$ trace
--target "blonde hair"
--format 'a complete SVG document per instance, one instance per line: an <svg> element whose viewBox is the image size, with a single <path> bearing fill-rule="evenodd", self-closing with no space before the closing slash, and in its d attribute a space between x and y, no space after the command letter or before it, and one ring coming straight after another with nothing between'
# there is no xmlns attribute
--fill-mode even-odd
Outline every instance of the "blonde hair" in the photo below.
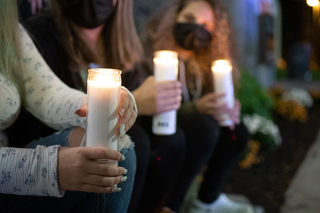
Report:
<svg viewBox="0 0 320 213"><path fill-rule="evenodd" d="M205 72L210 72L211 64L214 60L223 59L227 59L231 60L234 68L234 79L238 79L239 73L234 61L231 48L234 45L231 45L231 35L229 23L228 16L225 10L220 3L215 0L177 0L163 11L165 12L160 13L153 17L148 24L147 30L148 38L152 46L153 51L164 49L174 50L177 48L173 34L173 30L179 13L183 8L191 2L198 1L204 1L209 3L213 11L214 17L214 24L213 39L210 46L194 54L194 60L190 60L190 67L196 66L192 63L199 63L199 67L201 71L201 75L204 79ZM205 82L205 79L202 80Z"/></svg>
<svg viewBox="0 0 320 213"><path fill-rule="evenodd" d="M1 0L0 3L0 73L5 76L5 78L15 85L19 92L21 100L24 98L24 87L20 62L20 34L18 18L17 5L17 0Z"/></svg>
<svg viewBox="0 0 320 213"><path fill-rule="evenodd" d="M107 23L101 34L104 47L104 55L103 62L105 66L120 69L125 72L133 69L136 65L140 63L143 57L143 51L142 46L136 31L133 19L133 0L122 0L117 2L117 4L115 12L111 18ZM61 6L64 0L51 1L52 16L64 42L64 46L67 51L72 63L74 63L80 67L83 63L98 62L99 58L94 54L83 40L76 25L63 14Z"/></svg>

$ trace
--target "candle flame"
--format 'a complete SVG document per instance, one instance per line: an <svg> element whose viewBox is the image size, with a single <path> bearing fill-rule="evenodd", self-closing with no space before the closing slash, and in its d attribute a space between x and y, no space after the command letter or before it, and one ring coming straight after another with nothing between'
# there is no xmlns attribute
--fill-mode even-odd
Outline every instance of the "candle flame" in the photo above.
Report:
<svg viewBox="0 0 320 213"><path fill-rule="evenodd" d="M232 70L232 66L229 60L217 60L213 62L212 67L212 71L217 72L223 72L230 71Z"/></svg>
<svg viewBox="0 0 320 213"><path fill-rule="evenodd" d="M311 7L318 6L319 2L319 0L307 0L307 4Z"/></svg>
<svg viewBox="0 0 320 213"><path fill-rule="evenodd" d="M121 82L121 76L120 78L121 72L121 70L114 69L98 68L93 68L95 69L90 69L88 70L89 74L88 78L88 82L99 82L102 84L108 82L108 83L113 82Z"/></svg>
<svg viewBox="0 0 320 213"><path fill-rule="evenodd" d="M158 50L160 51L155 51L154 54L154 58L173 58L177 59L178 57L178 53L174 51L166 50Z"/></svg>

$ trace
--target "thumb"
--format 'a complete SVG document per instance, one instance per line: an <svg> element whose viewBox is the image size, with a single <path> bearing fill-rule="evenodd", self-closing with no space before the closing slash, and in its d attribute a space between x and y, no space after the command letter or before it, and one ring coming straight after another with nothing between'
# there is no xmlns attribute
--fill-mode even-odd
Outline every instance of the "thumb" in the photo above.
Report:
<svg viewBox="0 0 320 213"><path fill-rule="evenodd" d="M81 117L86 117L88 112L87 103L85 103L85 104L81 106L81 108L75 111L75 115L76 114Z"/></svg>

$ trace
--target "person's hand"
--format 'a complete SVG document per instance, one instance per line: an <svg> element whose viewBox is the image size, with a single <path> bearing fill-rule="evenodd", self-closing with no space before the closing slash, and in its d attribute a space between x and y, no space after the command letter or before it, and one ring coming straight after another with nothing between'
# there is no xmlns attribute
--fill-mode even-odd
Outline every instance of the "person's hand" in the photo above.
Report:
<svg viewBox="0 0 320 213"><path fill-rule="evenodd" d="M118 112L120 116L118 120L117 127L119 133L121 137L130 129L136 120L137 116L137 112L134 109L134 103L132 99L131 99L129 95L125 90L121 90L120 94L120 98L118 108Z"/></svg>
<svg viewBox="0 0 320 213"><path fill-rule="evenodd" d="M222 101L220 100L225 97L225 94L223 93L214 93L212 92L202 97L198 100L197 100L195 104L196 106L197 112L205 114L209 114L213 116L217 121L220 121L224 119L223 116L223 114L225 114L229 113L229 109L227 108L227 104L222 104L218 102Z"/></svg>
<svg viewBox="0 0 320 213"><path fill-rule="evenodd" d="M80 191L96 193L108 193L117 192L121 190L120 188L114 187L114 185L125 181L128 178L122 176L128 172L122 167L112 166L112 165L100 163L96 160L103 159L107 159L117 161L125 159L120 152L103 147L78 147L74 148L64 147L60 147L58 154L58 179L59 189L74 191Z"/></svg>
<svg viewBox="0 0 320 213"><path fill-rule="evenodd" d="M233 125L229 127L232 129L234 129L234 125L238 125L240 123L241 107L241 102L240 104L239 100L235 99L234 102L234 107L231 109L229 109L229 114L230 118L233 122Z"/></svg>
<svg viewBox="0 0 320 213"><path fill-rule="evenodd" d="M43 5L43 1L48 1L46 0L28 0L28 4L29 3L31 7L31 12L33 16L35 14L38 9L38 11L42 10Z"/></svg>
<svg viewBox="0 0 320 213"><path fill-rule="evenodd" d="M199 113L209 114L211 115L220 123L225 120L225 114L228 114L230 119L234 122L233 123L230 127L230 129L234 129L234 125L240 123L240 110L241 106L239 101L235 99L235 103L233 108L228 108L227 104L222 104L220 103L221 99L225 97L225 93L210 93L200 98L196 103L196 108Z"/></svg>
<svg viewBox="0 0 320 213"><path fill-rule="evenodd" d="M118 106L118 113L120 117L119 118L116 127L118 131L117 132L118 135L122 136L131 128L135 121L137 116L137 112L134 109L134 103L127 92L125 90L121 90L120 93L120 98ZM75 112L78 116L82 117L86 117L88 112L87 103Z"/></svg>
<svg viewBox="0 0 320 213"><path fill-rule="evenodd" d="M140 87L133 92L137 104L138 110L141 115L153 115L157 113L161 113L173 110L177 110L180 106L181 102L181 83L178 81L168 81L156 82L154 76L149 76Z"/></svg>

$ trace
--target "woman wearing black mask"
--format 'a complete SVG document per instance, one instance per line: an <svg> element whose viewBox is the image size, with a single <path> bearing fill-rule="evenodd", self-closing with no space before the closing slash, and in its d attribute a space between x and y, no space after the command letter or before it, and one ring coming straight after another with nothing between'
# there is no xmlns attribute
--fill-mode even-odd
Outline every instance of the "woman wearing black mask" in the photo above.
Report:
<svg viewBox="0 0 320 213"><path fill-rule="evenodd" d="M163 204L176 178L183 159L185 140L182 131L178 128L176 134L168 136L155 136L151 130L151 119L153 114L178 109L181 101L181 90L179 81L173 81L156 84L153 77L147 77L142 68L143 49L134 28L132 13L133 0L53 0L49 11L28 21L25 26L32 35L36 45L51 68L65 83L71 87L86 91L86 79L88 67L107 67L120 69L123 71L122 78L122 84L133 92L138 108L139 116L136 122L127 133L135 144L135 148L137 159L137 169L132 198L128 211L133 213L140 198L142 187L146 186L149 192L144 192L146 199L141 202L143 207L141 212L152 212ZM156 96L160 97L161 101L156 102Z"/></svg>
<svg viewBox="0 0 320 213"><path fill-rule="evenodd" d="M231 109L216 103L226 95L213 92L213 79L211 65L214 60L223 59L231 59L234 68L233 74L235 84L238 78L238 72L232 57L230 38L230 31L227 14L216 0L176 0L172 5L152 18L147 28L146 43L145 48L147 52L166 49L177 51L179 55L179 77L182 84L183 103L178 111L178 123L185 133L187 142L186 157L179 178L179 182L175 185L173 192L168 200L166 212L178 212L180 208L187 190L192 181L204 165L208 166L198 194L189 203L185 212L191 213L212 212L226 212L230 213L239 212L249 213L253 212L252 206L236 203L227 198L221 191L224 181L235 166L247 144L248 138L248 132L240 120L240 102L235 99L235 106ZM233 123L230 127L219 127L219 122L223 113L228 113L232 119Z"/></svg>

